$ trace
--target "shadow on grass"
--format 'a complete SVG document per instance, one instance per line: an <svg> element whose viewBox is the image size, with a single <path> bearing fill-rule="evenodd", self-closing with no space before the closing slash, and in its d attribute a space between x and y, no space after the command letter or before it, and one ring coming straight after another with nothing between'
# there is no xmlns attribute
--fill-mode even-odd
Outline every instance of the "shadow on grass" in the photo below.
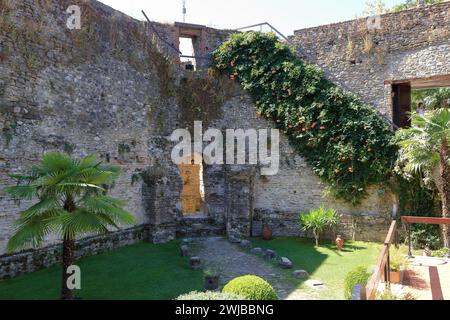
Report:
<svg viewBox="0 0 450 320"><path fill-rule="evenodd" d="M299 280L294 278L291 274L293 270L306 270L310 275L310 279L319 280L325 284L326 289L315 290L314 294L320 299L343 299L344 283L344 279L347 273L362 264L375 265L377 256L379 254L380 246L374 243L354 242L347 241L342 251L337 251L336 247L328 243L315 248L314 241L309 239L293 238L277 238L270 241L266 241L252 238L253 246L258 247L275 250L279 256L290 258L294 265L294 269L286 272L286 280L297 283L297 288L305 289L302 286L307 279Z"/></svg>
<svg viewBox="0 0 450 320"><path fill-rule="evenodd" d="M194 271L189 268L188 258L179 257L179 241L174 241L163 245L155 245L142 243L122 248L106 253L81 259L75 263L81 268L81 276L82 290L75 291L75 295L85 300L95 299L100 300L108 299L117 300L170 300L191 291L203 289L203 275L201 271ZM59 298L61 268L58 264L49 268L8 280L0 281L0 300L53 300Z"/></svg>

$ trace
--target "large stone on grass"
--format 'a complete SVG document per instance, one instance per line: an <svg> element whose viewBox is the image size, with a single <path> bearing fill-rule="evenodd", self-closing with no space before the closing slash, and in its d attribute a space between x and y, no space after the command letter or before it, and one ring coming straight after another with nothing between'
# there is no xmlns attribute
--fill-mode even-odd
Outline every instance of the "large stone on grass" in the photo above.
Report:
<svg viewBox="0 0 450 320"><path fill-rule="evenodd" d="M190 266L190 268L194 270L198 270L201 269L201 259L198 257L191 257L189 262Z"/></svg>
<svg viewBox="0 0 450 320"><path fill-rule="evenodd" d="M325 286L321 281L315 280L308 280L304 283L308 286L314 289L324 289L325 287Z"/></svg>
<svg viewBox="0 0 450 320"><path fill-rule="evenodd" d="M273 250L267 249L264 253L264 258L268 260L275 260L277 257L277 253Z"/></svg>
<svg viewBox="0 0 450 320"><path fill-rule="evenodd" d="M279 265L284 269L289 269L293 267L293 263L287 258L285 257L281 257L280 262L279 260Z"/></svg>
<svg viewBox="0 0 450 320"><path fill-rule="evenodd" d="M309 275L307 271L303 270L297 270L293 272L293 276L296 278L301 279L305 279L309 277Z"/></svg>
<svg viewBox="0 0 450 320"><path fill-rule="evenodd" d="M231 234L228 238L229 242L235 244L237 244L241 242L241 239L237 238L239 237L231 236Z"/></svg>
<svg viewBox="0 0 450 320"><path fill-rule="evenodd" d="M244 249L251 249L252 247L252 243L248 240L242 240L240 243L240 247Z"/></svg>
<svg viewBox="0 0 450 320"><path fill-rule="evenodd" d="M180 253L182 257L188 257L189 255L189 249L188 245L182 245L180 249Z"/></svg>
<svg viewBox="0 0 450 320"><path fill-rule="evenodd" d="M261 255L263 253L263 249L261 248L254 248L249 251L253 254L257 255Z"/></svg>

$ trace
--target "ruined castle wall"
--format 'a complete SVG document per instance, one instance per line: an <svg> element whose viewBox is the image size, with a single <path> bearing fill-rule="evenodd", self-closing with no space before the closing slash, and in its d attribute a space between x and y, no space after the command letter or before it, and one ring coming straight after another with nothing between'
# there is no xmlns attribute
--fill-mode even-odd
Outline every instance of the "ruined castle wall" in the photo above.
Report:
<svg viewBox="0 0 450 320"><path fill-rule="evenodd" d="M392 109L391 88L390 84L384 82L391 80L402 80L450 74L450 2L446 3L382 15L378 20L370 20L366 18L295 31L291 39L306 52L308 59L322 67L330 78L358 96L364 101L377 107L381 113L392 119Z"/></svg>
<svg viewBox="0 0 450 320"><path fill-rule="evenodd" d="M89 255L105 248L113 248L143 240L159 243L174 239L180 231L186 233L181 201L182 181L178 167L170 161L173 144L168 138L176 128L192 128L194 120L202 120L204 128L233 129L261 129L270 127L270 123L257 118L255 105L237 84L205 70L194 73L183 71L177 63L178 56L161 41L148 26L95 1L25 0L2 13L0 33L0 190L13 183L7 174L21 172L39 161L43 153L54 150L63 150L77 157L96 152L104 161L121 167L122 174L110 194L127 201L127 209L137 217L136 225L120 232L79 242L79 255ZM251 225L268 224L278 236L301 235L297 221L299 213L317 207L323 203L336 207L344 216L343 233L347 239L380 240L386 235L392 203L387 193L374 188L362 205L355 207L323 197L324 187L303 160L289 146L286 137L282 136L281 147L280 172L277 176L261 177L258 166L204 166L205 211L208 223L239 237L250 235ZM4 192L0 193L0 278L34 270L57 261L58 239L50 237L43 245L49 248L11 256L5 255L7 241L13 233L13 223L29 202L15 203ZM229 31L204 28L202 52L207 55L229 36ZM66 7L78 3L82 9L82 30L66 29ZM173 25L155 24L159 34L169 43L176 44L179 30Z"/></svg>
<svg viewBox="0 0 450 320"><path fill-rule="evenodd" d="M146 25L95 1L68 1L26 0L18 2L1 0L0 39L0 190L14 183L8 174L22 172L38 162L45 152L56 150L65 151L78 158L94 152L105 162L120 166L121 175L110 194L127 202L126 209L135 215L140 230L149 230L132 238L159 242L174 238L177 221L181 219L181 178L177 167L171 165L170 154L172 146L167 137L179 126L181 112L178 102L179 81L182 74L176 62L177 57ZM6 245L14 230L14 224L20 212L31 204L28 200L17 204L1 190L0 195L0 255L6 254ZM69 30L66 26L68 5L79 4L82 14L82 30ZM175 26L155 23L158 33L173 44L178 40ZM207 43L211 47L221 41L228 32L206 29ZM49 236L43 246L59 243L58 239ZM7 261L4 255L0 260Z"/></svg>

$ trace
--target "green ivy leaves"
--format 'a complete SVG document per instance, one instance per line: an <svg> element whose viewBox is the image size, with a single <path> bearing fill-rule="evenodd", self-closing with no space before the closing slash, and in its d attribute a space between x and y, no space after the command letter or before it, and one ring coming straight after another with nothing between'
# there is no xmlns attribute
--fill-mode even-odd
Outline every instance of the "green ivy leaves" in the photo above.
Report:
<svg viewBox="0 0 450 320"><path fill-rule="evenodd" d="M393 140L394 135L388 123L378 115L372 107L362 103L353 95L343 91L325 77L319 67L302 61L291 48L280 42L274 34L266 34L255 32L236 33L213 53L216 70L229 75L232 80L238 81L251 96L257 107L259 116L274 121L277 127L288 135L292 146L302 155L321 179L328 184L329 192L336 197L357 204L367 195L366 190L369 185L386 182L397 157L397 148Z"/></svg>

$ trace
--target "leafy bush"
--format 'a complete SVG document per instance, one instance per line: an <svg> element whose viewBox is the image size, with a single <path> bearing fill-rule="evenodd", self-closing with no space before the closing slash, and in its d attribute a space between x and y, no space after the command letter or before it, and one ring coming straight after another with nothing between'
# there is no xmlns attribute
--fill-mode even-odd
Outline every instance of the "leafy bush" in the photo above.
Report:
<svg viewBox="0 0 450 320"><path fill-rule="evenodd" d="M441 234L439 226L433 225L411 225L411 239L413 247L417 249L423 249L428 248L432 250L437 249L441 247ZM407 239L404 240L407 241Z"/></svg>
<svg viewBox="0 0 450 320"><path fill-rule="evenodd" d="M194 300L198 301L205 300L220 300L224 301L231 300L246 300L246 298L232 293L223 293L210 291L204 292L199 292L196 291L181 295L175 300L183 300L181 301Z"/></svg>
<svg viewBox="0 0 450 320"><path fill-rule="evenodd" d="M233 279L223 288L222 292L227 293L236 294L244 297L250 300L277 300L278 298L276 293L272 286L267 282L263 279L257 276L252 275L248 275Z"/></svg>
<svg viewBox="0 0 450 320"><path fill-rule="evenodd" d="M448 248L443 248L439 250L433 252L432 256L435 257L442 258L446 258L448 257L450 253L450 249Z"/></svg>
<svg viewBox="0 0 450 320"><path fill-rule="evenodd" d="M368 281L371 276L371 274L367 271L368 267L364 265L361 265L356 268L348 273L345 278L344 285L344 293L345 299L350 300L351 300L353 292L354 287L357 285L366 285Z"/></svg>
<svg viewBox="0 0 450 320"><path fill-rule="evenodd" d="M326 78L319 67L302 61L291 48L279 41L276 35L253 32L235 33L213 53L216 69L229 75L231 79L237 80L251 96L258 109L258 116L274 121L276 127L287 134L293 147L303 156L314 171L328 186L328 190L332 195L356 204L367 195L366 190L369 185L386 182L397 156L397 147L392 141L393 133L389 124L372 107L362 103L353 95L342 90Z"/></svg>
<svg viewBox="0 0 450 320"><path fill-rule="evenodd" d="M416 300L418 299L411 293L407 293L400 295L396 295L390 290L385 290L381 293L377 293L376 300Z"/></svg>
<svg viewBox="0 0 450 320"><path fill-rule="evenodd" d="M320 245L319 244L320 233L327 227L334 227L339 223L340 219L340 215L333 209L328 209L323 206L319 208L311 210L308 214L300 213L299 218L300 227L305 231L309 230L312 231L316 241L316 246Z"/></svg>
<svg viewBox="0 0 450 320"><path fill-rule="evenodd" d="M390 267L391 271L395 272L399 272L403 266L406 266L409 262L407 255L407 252L405 247L401 247L397 248L391 247L390 252Z"/></svg>

